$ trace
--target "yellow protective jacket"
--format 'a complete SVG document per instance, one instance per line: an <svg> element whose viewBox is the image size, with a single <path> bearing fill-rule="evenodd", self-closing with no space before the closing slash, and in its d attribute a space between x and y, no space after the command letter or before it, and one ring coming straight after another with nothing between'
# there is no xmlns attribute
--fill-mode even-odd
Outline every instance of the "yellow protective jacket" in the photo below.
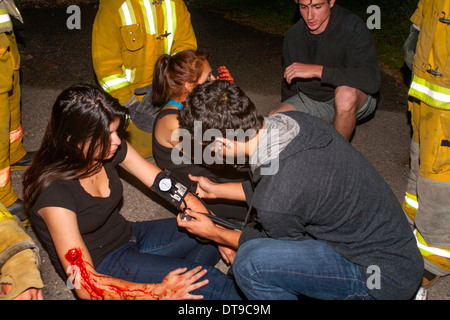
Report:
<svg viewBox="0 0 450 320"><path fill-rule="evenodd" d="M13 24L10 16L14 17L23 23L23 21L19 11L12 0L1 0L0 3L0 69L0 94L9 93L13 87L13 78L12 76L14 71L20 69L20 57L14 34L12 33L13 29Z"/></svg>
<svg viewBox="0 0 450 320"><path fill-rule="evenodd" d="M448 59L450 51L450 0L420 0L417 8L411 18L412 23L420 28L418 43L413 62L413 70L414 76L409 93L410 95L415 97L431 106L442 109L450 110L450 63L448 63Z"/></svg>
<svg viewBox="0 0 450 320"><path fill-rule="evenodd" d="M13 28L13 26L10 17L11 16L17 19L21 22L23 23L22 17L13 0L0 0L0 33L11 32Z"/></svg>
<svg viewBox="0 0 450 320"><path fill-rule="evenodd" d="M134 89L152 84L154 67L159 56L163 54L173 54L182 50L197 50L197 43L193 28L191 24L190 15L183 0L101 0L93 26L92 41L92 48L93 66L99 82L103 89L119 100L122 105L133 96Z"/></svg>
<svg viewBox="0 0 450 320"><path fill-rule="evenodd" d="M0 3L0 200L5 206L9 206L16 201L18 197L11 185L11 172L10 164L16 162L22 158L26 153L22 143L22 137L23 135L21 123L20 96L20 57L13 29L12 17L24 23L19 11L12 0L2 0Z"/></svg>

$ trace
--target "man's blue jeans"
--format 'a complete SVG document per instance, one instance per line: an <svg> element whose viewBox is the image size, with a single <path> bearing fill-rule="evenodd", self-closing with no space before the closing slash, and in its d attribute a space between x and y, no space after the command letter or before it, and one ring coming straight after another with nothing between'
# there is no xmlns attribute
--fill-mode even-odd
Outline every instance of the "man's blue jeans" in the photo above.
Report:
<svg viewBox="0 0 450 320"><path fill-rule="evenodd" d="M265 238L251 240L245 243L239 248L234 261L233 268L234 275L238 285L248 299L294 300L301 296L306 296L319 299L372 299L366 291L365 281L362 276L358 266L342 257L328 245L322 242L314 240L296 241L287 241Z"/></svg>
<svg viewBox="0 0 450 320"><path fill-rule="evenodd" d="M132 224L132 236L129 242L116 249L101 261L95 270L100 273L136 283L160 283L169 272L179 268L185 267L189 270L200 265L208 271L201 280L207 278L210 283L190 293L204 296L204 299L215 300L241 299L236 289L234 282L218 269L214 267L221 257L217 247L209 244L202 244L185 233L178 230L176 219L164 219L152 221L138 222Z"/></svg>

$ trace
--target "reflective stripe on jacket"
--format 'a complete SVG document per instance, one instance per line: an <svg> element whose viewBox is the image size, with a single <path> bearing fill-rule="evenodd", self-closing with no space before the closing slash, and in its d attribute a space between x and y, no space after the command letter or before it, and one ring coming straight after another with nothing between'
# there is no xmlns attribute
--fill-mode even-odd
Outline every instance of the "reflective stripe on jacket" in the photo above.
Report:
<svg viewBox="0 0 450 320"><path fill-rule="evenodd" d="M0 7L0 30L6 29L5 30L4 32L7 32L12 30L12 22L6 9Z"/></svg>
<svg viewBox="0 0 450 320"><path fill-rule="evenodd" d="M9 165L8 167L1 169L0 170L0 188L5 187L11 180L11 173Z"/></svg>
<svg viewBox="0 0 450 320"><path fill-rule="evenodd" d="M419 76L414 75L409 91L409 95L415 97L429 105L438 108L450 110L450 89L437 85L418 77Z"/></svg>
<svg viewBox="0 0 450 320"><path fill-rule="evenodd" d="M427 244L420 233L419 233L417 229L415 229L414 232L419 250L421 251L422 255L427 256L434 255L442 257L448 259L450 259L450 250L448 249L441 248L430 246L427 245Z"/></svg>

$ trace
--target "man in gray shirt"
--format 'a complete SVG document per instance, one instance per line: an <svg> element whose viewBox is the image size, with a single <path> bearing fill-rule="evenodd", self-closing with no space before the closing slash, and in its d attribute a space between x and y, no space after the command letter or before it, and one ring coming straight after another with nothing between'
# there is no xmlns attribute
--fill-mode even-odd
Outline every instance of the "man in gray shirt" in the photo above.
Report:
<svg viewBox="0 0 450 320"><path fill-rule="evenodd" d="M198 184L199 196L206 198L227 198L246 201L256 213L256 218L239 231L217 227L206 217L195 212L187 212L194 218L190 221L179 221L179 225L194 234L238 250L236 256L226 257L233 266L236 281L249 299L289 299L304 295L324 299L346 299L350 298L379 299L410 299L417 290L423 273L423 262L409 225L395 196L390 188L369 162L342 137L332 126L317 118L300 112L279 113L264 119L249 99L236 85L222 81L215 81L197 86L187 99L179 117L180 127L194 134L194 125L201 121L203 134L210 129L216 129L216 135L211 145L217 153L227 157L245 157L250 164L254 187L249 183L215 184L203 177L192 177ZM247 133L244 138L230 139L228 132L239 129Z"/></svg>

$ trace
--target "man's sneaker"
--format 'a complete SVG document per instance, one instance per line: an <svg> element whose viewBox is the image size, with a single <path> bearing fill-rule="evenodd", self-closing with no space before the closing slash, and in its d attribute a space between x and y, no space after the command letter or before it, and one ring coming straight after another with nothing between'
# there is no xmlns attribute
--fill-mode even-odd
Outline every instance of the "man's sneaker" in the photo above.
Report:
<svg viewBox="0 0 450 320"><path fill-rule="evenodd" d="M420 287L416 294L415 298L413 299L416 300L427 300L427 296L428 292L426 288Z"/></svg>
<svg viewBox="0 0 450 320"><path fill-rule="evenodd" d="M435 284L438 280L440 277L437 275L436 275L425 269L424 272L422 279L421 285L419 285L423 288L428 288Z"/></svg>

